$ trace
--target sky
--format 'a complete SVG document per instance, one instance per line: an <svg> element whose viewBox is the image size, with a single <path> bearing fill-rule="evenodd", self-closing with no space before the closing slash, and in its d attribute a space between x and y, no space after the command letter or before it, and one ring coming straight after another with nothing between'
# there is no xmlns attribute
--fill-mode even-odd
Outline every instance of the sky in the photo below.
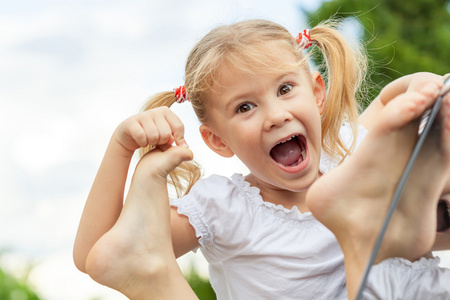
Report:
<svg viewBox="0 0 450 300"><path fill-rule="evenodd" d="M283 25L294 35L308 27L301 9L314 10L322 1L300 0L229 0L192 1L170 0L131 1L119 0L101 1L77 0L56 1L22 0L10 1L0 0L0 136L3 142L0 148L0 248L4 254L0 258L1 266L19 276L31 266L30 281L42 297L47 300L122 299L127 299L118 293L96 283L76 269L72 261L72 247L78 224L87 195L111 135L120 122L139 111L146 99L157 92L169 90L183 84L184 64L189 51L200 38L216 26L252 18L268 19ZM193 150L197 161L205 168L205 174L217 173L229 176L236 172L246 172L246 168L237 160L220 158L204 146L198 131L199 125L188 102L173 108L186 126L186 139ZM197 254L179 263L186 266L192 261L203 261Z"/></svg>

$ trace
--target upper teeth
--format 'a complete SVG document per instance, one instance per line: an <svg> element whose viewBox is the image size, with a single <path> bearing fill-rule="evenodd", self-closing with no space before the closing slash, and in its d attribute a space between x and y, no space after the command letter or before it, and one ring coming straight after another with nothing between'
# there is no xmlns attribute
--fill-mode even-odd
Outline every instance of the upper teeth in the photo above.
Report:
<svg viewBox="0 0 450 300"><path fill-rule="evenodd" d="M295 135L287 139L286 140L279 143L280 144L284 143L288 141L292 140L292 139L297 137L297 135Z"/></svg>

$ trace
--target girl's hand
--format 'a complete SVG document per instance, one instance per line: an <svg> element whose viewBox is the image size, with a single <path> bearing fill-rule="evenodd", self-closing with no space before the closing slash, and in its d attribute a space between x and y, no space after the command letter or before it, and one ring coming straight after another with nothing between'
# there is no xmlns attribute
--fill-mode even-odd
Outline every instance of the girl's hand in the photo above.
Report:
<svg viewBox="0 0 450 300"><path fill-rule="evenodd" d="M180 119L167 107L158 107L133 116L127 119L120 124L112 136L131 156L137 148L138 149L142 147L153 146L165 149L174 143L179 146L188 147L184 137L184 126Z"/></svg>

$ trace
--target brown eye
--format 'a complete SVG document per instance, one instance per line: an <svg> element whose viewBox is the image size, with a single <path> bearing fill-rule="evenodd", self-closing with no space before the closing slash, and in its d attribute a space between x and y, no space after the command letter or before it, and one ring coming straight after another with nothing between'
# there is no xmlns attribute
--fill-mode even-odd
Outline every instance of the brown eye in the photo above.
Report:
<svg viewBox="0 0 450 300"><path fill-rule="evenodd" d="M285 84L281 85L278 91L277 96L281 96L286 94L290 92L292 90L293 86L292 84Z"/></svg>
<svg viewBox="0 0 450 300"><path fill-rule="evenodd" d="M244 113L249 111L256 106L252 105L254 104L248 103L244 103L240 105L236 110L237 113Z"/></svg>

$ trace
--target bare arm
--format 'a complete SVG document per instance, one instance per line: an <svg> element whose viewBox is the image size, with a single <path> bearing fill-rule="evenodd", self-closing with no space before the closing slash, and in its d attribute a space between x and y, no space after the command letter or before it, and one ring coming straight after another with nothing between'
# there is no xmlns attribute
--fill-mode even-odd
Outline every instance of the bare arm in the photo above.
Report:
<svg viewBox="0 0 450 300"><path fill-rule="evenodd" d="M112 228L119 216L123 206L123 199L128 170L133 153L123 148L113 136L109 144L87 199L82 215L75 240L73 254L75 265L80 271L85 272L85 262L91 248L102 235Z"/></svg>

